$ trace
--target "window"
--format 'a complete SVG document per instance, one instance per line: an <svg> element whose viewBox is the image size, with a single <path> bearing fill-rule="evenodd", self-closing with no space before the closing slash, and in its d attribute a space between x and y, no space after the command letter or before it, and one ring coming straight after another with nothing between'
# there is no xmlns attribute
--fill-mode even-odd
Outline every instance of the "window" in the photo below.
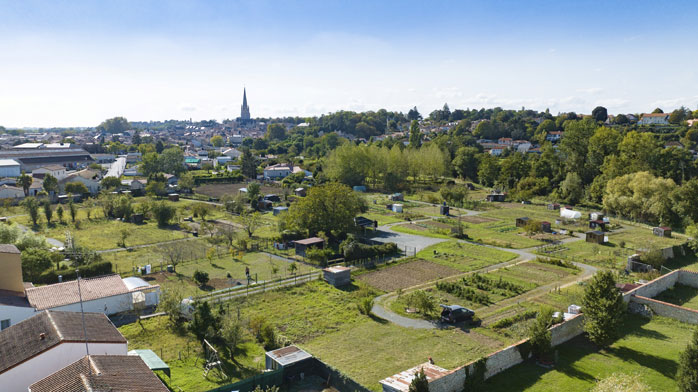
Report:
<svg viewBox="0 0 698 392"><path fill-rule="evenodd" d="M11 320L9 319L5 319L7 320L1 320L0 323L0 330L3 330L9 327L10 325Z"/></svg>

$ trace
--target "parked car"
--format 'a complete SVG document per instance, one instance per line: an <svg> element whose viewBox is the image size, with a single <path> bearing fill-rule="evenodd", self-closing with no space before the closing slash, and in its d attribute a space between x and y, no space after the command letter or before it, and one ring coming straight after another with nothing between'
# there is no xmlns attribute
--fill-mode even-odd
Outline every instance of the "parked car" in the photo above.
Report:
<svg viewBox="0 0 698 392"><path fill-rule="evenodd" d="M473 310L457 305L444 305L442 304L440 305L443 309L441 313L441 321L447 323L455 323L472 319L475 314Z"/></svg>

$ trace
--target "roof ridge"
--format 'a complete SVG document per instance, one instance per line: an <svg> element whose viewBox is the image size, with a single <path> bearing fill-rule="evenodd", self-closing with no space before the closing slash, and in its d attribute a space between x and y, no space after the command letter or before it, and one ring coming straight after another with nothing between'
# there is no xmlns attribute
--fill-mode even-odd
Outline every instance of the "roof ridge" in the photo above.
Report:
<svg viewBox="0 0 698 392"><path fill-rule="evenodd" d="M51 312L47 310L43 310L45 311L51 325L56 333L58 337L61 342L64 340L64 336L60 330L57 326Z"/></svg>

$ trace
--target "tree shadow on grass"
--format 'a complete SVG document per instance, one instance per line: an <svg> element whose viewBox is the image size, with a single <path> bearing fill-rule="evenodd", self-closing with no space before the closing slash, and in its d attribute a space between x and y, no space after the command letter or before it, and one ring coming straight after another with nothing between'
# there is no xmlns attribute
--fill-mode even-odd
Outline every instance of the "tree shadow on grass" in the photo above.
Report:
<svg viewBox="0 0 698 392"><path fill-rule="evenodd" d="M625 362L633 362L643 367L652 369L669 378L673 378L676 374L677 370L677 363L672 360L660 357L644 352L637 351L627 347L613 347L606 350Z"/></svg>
<svg viewBox="0 0 698 392"><path fill-rule="evenodd" d="M220 266L215 263L211 263L210 265L214 268L219 269L224 269L224 267Z"/></svg>

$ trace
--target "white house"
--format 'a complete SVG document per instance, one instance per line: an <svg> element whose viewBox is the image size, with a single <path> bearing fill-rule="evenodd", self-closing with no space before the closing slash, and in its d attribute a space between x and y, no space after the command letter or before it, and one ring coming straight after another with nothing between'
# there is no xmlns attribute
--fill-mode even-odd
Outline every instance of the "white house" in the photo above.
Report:
<svg viewBox="0 0 698 392"><path fill-rule="evenodd" d="M234 145L238 145L242 144L243 140L243 136L239 134L233 134L235 135L231 135L228 139L229 143Z"/></svg>
<svg viewBox="0 0 698 392"><path fill-rule="evenodd" d="M23 189L18 187L4 184L4 185L0 186L0 199L12 199L19 200L24 198L25 196Z"/></svg>
<svg viewBox="0 0 698 392"><path fill-rule="evenodd" d="M20 251L12 244L1 244L0 249L0 306L0 328L4 329L30 317L39 311L47 310L68 311L80 311L80 289L82 296L84 311L89 312L97 312L110 315L148 306L154 306L159 303L160 293L160 285L151 285L139 278L122 278L116 274L80 280L80 286L78 290L78 281L71 281L36 287L23 281Z"/></svg>
<svg viewBox="0 0 698 392"><path fill-rule="evenodd" d="M288 176L293 173L293 166L289 164L278 164L274 165L268 166L264 169L264 179L282 179Z"/></svg>
<svg viewBox="0 0 698 392"><path fill-rule="evenodd" d="M100 182L101 180L101 173L90 169L84 169L70 174L61 180L59 182L59 188L62 193L65 193L65 185L72 182L79 182L84 184L87 188L91 194L96 194L100 192L101 186Z"/></svg>
<svg viewBox="0 0 698 392"><path fill-rule="evenodd" d="M234 148L229 148L222 152L222 155L229 157L232 159L236 159L242 156L242 152Z"/></svg>
<svg viewBox="0 0 698 392"><path fill-rule="evenodd" d="M12 159L0 159L0 177L19 177L21 174L21 167L20 163Z"/></svg>
<svg viewBox="0 0 698 392"><path fill-rule="evenodd" d="M63 179L67 176L66 167L59 165L49 165L45 166L32 170L32 176L39 178L44 178L45 174L50 174L54 177L59 181Z"/></svg>
<svg viewBox="0 0 698 392"><path fill-rule="evenodd" d="M44 311L26 320L0 331L0 389L5 392L23 392L28 391L29 386L62 369L86 355L88 347L91 355L128 355L127 341L106 316L100 313L84 313L84 333L81 313Z"/></svg>
<svg viewBox="0 0 698 392"><path fill-rule="evenodd" d="M638 122L638 125L669 125L669 114L663 113L646 113L642 114L641 118Z"/></svg>

